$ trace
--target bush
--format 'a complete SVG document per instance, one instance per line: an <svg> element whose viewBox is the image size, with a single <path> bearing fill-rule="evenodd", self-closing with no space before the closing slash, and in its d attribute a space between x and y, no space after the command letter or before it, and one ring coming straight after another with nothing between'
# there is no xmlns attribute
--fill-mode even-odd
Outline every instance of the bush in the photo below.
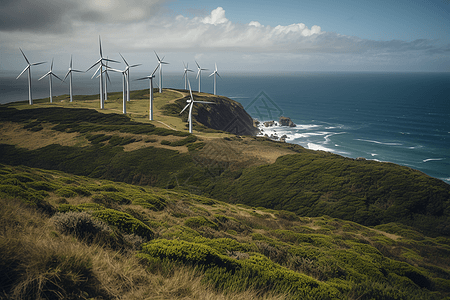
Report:
<svg viewBox="0 0 450 300"><path fill-rule="evenodd" d="M137 219L126 213L118 211L111 209L105 209L92 212L93 216L107 223L108 224L116 227L120 230L126 233L131 234L135 234L140 236L148 240L150 240L154 235L153 231L145 224L141 221Z"/></svg>
<svg viewBox="0 0 450 300"><path fill-rule="evenodd" d="M218 225L215 223L202 216L198 216L200 217L192 217L188 219L185 221L185 225L192 228L198 228L203 226L212 228L216 230L218 230Z"/></svg>
<svg viewBox="0 0 450 300"><path fill-rule="evenodd" d="M112 232L108 225L101 221L93 218L89 213L85 212L80 212L70 211L66 213L57 213L51 218L57 230L64 234L71 234L79 239L88 241L92 242L96 236L100 234L105 234L107 235Z"/></svg>

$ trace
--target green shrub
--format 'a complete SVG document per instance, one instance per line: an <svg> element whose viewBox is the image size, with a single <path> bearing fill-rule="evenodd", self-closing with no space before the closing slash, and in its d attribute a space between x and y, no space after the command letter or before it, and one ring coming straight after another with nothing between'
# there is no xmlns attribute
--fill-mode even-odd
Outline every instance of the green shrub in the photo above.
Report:
<svg viewBox="0 0 450 300"><path fill-rule="evenodd" d="M165 200L162 198L155 195L145 194L147 195L141 195L133 199L132 203L136 205L139 205L143 207L151 210L158 211L163 210L166 205Z"/></svg>
<svg viewBox="0 0 450 300"><path fill-rule="evenodd" d="M55 191L55 194L61 197L69 198L76 197L78 195L72 188L68 187L64 187Z"/></svg>
<svg viewBox="0 0 450 300"><path fill-rule="evenodd" d="M141 221L137 219L126 213L118 211L111 209L105 209L103 210L99 210L92 212L93 216L107 223L108 224L116 227L120 230L125 232L129 234L135 234L147 239L153 238L154 234L152 230L145 224Z"/></svg>
<svg viewBox="0 0 450 300"><path fill-rule="evenodd" d="M116 203L121 205L126 204L130 204L131 200L124 194L119 192L109 192L103 191L99 193L101 194L96 194L92 196L91 200L97 203L106 203L104 204L112 203Z"/></svg>
<svg viewBox="0 0 450 300"><path fill-rule="evenodd" d="M189 218L185 221L185 225L192 228L196 228L203 227L203 226L212 228L216 230L218 230L218 225L203 216L198 216L200 217L193 217Z"/></svg>
<svg viewBox="0 0 450 300"><path fill-rule="evenodd" d="M171 142L166 140L163 140L159 143L162 145L171 145Z"/></svg>

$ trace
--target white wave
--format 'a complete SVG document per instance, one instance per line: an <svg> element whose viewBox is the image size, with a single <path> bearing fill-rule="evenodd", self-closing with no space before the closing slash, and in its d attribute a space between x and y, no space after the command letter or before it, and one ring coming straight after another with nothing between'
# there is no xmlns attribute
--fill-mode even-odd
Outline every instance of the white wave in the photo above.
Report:
<svg viewBox="0 0 450 300"><path fill-rule="evenodd" d="M367 142L378 144L390 146L399 146L403 144L400 143L388 143L371 140L357 139L355 139L355 140Z"/></svg>
<svg viewBox="0 0 450 300"><path fill-rule="evenodd" d="M319 151L333 152L333 150L322 146L317 144L312 143L308 143L308 145L307 143L308 149L313 150L317 150L315 151L321 150Z"/></svg>
<svg viewBox="0 0 450 300"><path fill-rule="evenodd" d="M371 153L372 158L373 156L377 156L379 154L373 153Z"/></svg>
<svg viewBox="0 0 450 300"><path fill-rule="evenodd" d="M423 162L425 163L431 161L440 161L444 159L445 158L431 158L427 159L424 159Z"/></svg>

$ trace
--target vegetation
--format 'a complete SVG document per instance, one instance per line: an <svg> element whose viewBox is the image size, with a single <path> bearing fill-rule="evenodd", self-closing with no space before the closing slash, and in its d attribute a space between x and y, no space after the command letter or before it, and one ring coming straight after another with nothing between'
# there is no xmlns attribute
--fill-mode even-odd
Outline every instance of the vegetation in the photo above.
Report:
<svg viewBox="0 0 450 300"><path fill-rule="evenodd" d="M144 118L133 112L134 117L82 108L67 109L38 100L34 106L15 104L0 106L0 124L3 134L0 138L0 299L187 299L450 299L450 185L414 170L388 163L355 160L324 152L307 150L297 145L270 141L264 138L234 136L215 130L205 130L195 135L167 128L182 128L178 107L184 104L186 92L166 90L155 98L156 114L169 124L135 121ZM149 99L145 91L134 91L131 106L143 106L137 99ZM112 93L108 105L120 107L121 95ZM86 96L84 104L89 108L96 103ZM226 103L221 97L217 97L217 110ZM169 115L177 110L177 116L162 116L163 107ZM81 107L79 98L72 106ZM193 128L200 131L202 125Z"/></svg>
<svg viewBox="0 0 450 300"><path fill-rule="evenodd" d="M176 189L171 190L137 186L40 169L2 165L0 169L1 181L20 188L25 193L14 193L12 189L1 189L0 234L1 294L3 298L54 298L75 299L84 298L111 299L115 298L136 299L179 299L194 297L201 299L239 299L251 297L257 299L441 299L450 298L450 239L445 237L431 237L400 223L389 223L371 228L352 222L329 217L301 217L290 212L231 204L207 198ZM130 201L99 198L107 192L127 196ZM148 208L135 201L145 196L161 206ZM64 188L75 192L64 198L57 192ZM29 199L34 197L40 199L39 205Z"/></svg>

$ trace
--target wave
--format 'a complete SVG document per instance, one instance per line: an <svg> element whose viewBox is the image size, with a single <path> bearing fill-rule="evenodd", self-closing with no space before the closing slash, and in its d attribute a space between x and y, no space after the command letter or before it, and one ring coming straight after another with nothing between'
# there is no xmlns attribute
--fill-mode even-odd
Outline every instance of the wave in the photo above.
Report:
<svg viewBox="0 0 450 300"><path fill-rule="evenodd" d="M424 159L423 162L425 163L431 161L440 161L445 159L443 158L431 158L427 159Z"/></svg>
<svg viewBox="0 0 450 300"><path fill-rule="evenodd" d="M355 140L367 142L372 143L384 145L391 146L400 146L403 144L399 143L388 143L371 140L357 139L355 139Z"/></svg>

